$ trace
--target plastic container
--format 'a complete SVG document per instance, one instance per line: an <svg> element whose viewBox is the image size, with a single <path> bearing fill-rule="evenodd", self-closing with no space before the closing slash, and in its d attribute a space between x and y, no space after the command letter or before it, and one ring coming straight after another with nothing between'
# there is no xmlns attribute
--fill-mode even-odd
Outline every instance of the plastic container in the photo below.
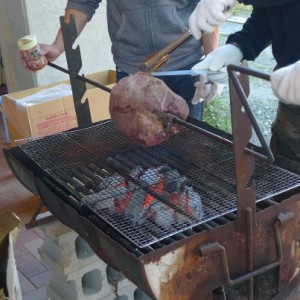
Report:
<svg viewBox="0 0 300 300"><path fill-rule="evenodd" d="M18 46L28 66L32 71L36 71L41 69L46 66L48 62L45 56L41 55L40 52L40 47L38 42L36 36L32 35L28 35L23 37L18 41Z"/></svg>

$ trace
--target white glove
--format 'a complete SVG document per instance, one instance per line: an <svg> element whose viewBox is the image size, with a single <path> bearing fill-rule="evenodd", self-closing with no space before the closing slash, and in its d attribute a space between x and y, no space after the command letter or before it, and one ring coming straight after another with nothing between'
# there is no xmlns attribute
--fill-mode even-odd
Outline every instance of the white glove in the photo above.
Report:
<svg viewBox="0 0 300 300"><path fill-rule="evenodd" d="M224 85L216 82L209 81L207 77L207 75L201 75L200 77L200 81L196 82L195 85L196 88L194 96L192 100L192 104L197 104L203 101L204 101L208 104L216 97L220 95L223 89Z"/></svg>
<svg viewBox="0 0 300 300"><path fill-rule="evenodd" d="M197 5L195 9L190 16L189 21L189 26L192 33L196 39L201 39L202 32L207 33L214 31L215 27L219 26L225 22L230 15L229 10L236 4L237 0L201 0Z"/></svg>
<svg viewBox="0 0 300 300"><path fill-rule="evenodd" d="M291 65L280 69L276 71L271 74L271 83L274 94L278 97L280 101L286 104L300 105L300 61L299 61Z"/></svg>
<svg viewBox="0 0 300 300"><path fill-rule="evenodd" d="M208 74L208 80L213 81L220 83L226 83L228 80L228 76L227 71L225 67L230 64L239 64L244 56L241 51L238 47L231 44L227 44L220 47L209 53L206 58L202 61L193 66L191 70L196 72L197 70L206 69L217 72L219 73L214 74Z"/></svg>

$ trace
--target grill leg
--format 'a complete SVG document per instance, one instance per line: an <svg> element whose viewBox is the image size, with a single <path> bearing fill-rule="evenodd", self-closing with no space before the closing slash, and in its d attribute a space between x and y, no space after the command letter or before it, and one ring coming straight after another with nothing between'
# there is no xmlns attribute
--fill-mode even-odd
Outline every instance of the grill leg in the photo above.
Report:
<svg viewBox="0 0 300 300"><path fill-rule="evenodd" d="M44 213L41 213L41 211L44 206L44 205L41 200L40 202L34 213L29 222L30 223L25 224L26 229L30 229L47 223L52 221L56 219L52 214L48 211Z"/></svg>

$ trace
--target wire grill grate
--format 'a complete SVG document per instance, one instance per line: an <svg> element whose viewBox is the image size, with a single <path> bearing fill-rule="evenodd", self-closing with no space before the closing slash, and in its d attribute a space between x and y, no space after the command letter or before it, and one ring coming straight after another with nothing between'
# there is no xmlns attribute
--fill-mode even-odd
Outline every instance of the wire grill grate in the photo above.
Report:
<svg viewBox="0 0 300 300"><path fill-rule="evenodd" d="M181 133L171 138L162 145L150 148L139 146L132 143L116 130L110 120L87 128L53 135L33 140L19 147L51 177L68 191L76 200L87 208L89 212L101 218L139 248L143 248L175 234L236 210L236 195L234 157L232 149L207 137L186 128L182 129ZM300 185L300 177L275 166L265 165L257 160L253 178L256 184L256 192L257 202L265 200ZM159 184L163 183L163 187L160 191Z"/></svg>

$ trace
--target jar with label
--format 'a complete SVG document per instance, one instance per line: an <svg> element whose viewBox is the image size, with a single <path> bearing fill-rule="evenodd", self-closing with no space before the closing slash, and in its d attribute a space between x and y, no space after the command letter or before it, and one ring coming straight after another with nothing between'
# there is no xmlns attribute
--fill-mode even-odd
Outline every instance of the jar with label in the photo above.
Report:
<svg viewBox="0 0 300 300"><path fill-rule="evenodd" d="M18 41L18 46L28 66L32 71L36 71L41 69L46 66L48 62L45 56L44 56L40 54L40 47L38 42L36 36L32 35L28 35L23 37Z"/></svg>

